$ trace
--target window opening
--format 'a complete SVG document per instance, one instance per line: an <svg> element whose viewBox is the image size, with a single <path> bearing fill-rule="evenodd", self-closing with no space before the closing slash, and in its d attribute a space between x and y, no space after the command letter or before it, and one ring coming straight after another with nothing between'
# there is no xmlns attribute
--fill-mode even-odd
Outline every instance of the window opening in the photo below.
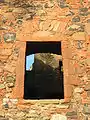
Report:
<svg viewBox="0 0 90 120"><path fill-rule="evenodd" d="M61 42L27 42L26 49L25 66L25 72L24 89L24 99L63 99L64 97L63 79L63 71L61 51Z"/></svg>

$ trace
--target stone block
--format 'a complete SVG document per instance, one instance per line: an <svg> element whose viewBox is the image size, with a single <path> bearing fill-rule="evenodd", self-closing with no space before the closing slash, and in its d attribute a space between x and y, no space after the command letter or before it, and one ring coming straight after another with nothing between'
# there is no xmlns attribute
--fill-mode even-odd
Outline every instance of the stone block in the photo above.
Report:
<svg viewBox="0 0 90 120"><path fill-rule="evenodd" d="M68 69L68 74L70 75L74 75L75 73L75 60L70 60L68 66L69 64Z"/></svg>
<svg viewBox="0 0 90 120"><path fill-rule="evenodd" d="M33 34L34 37L45 37L46 35L46 37L51 35L51 32L47 31L39 31Z"/></svg>
<svg viewBox="0 0 90 120"><path fill-rule="evenodd" d="M90 58L87 58L86 61L87 65L90 66Z"/></svg>
<svg viewBox="0 0 90 120"><path fill-rule="evenodd" d="M81 95L81 96L83 99L87 98L87 92L85 90Z"/></svg>
<svg viewBox="0 0 90 120"><path fill-rule="evenodd" d="M0 49L10 49L14 46L13 45L12 43L8 43L8 46L7 43L3 43L0 45Z"/></svg>
<svg viewBox="0 0 90 120"><path fill-rule="evenodd" d="M74 33L72 36L73 39L76 40L85 40L85 32L76 32L78 33Z"/></svg>
<svg viewBox="0 0 90 120"><path fill-rule="evenodd" d="M6 78L6 82L9 83L15 83L15 77L13 76L7 76Z"/></svg>
<svg viewBox="0 0 90 120"><path fill-rule="evenodd" d="M67 120L67 117L63 115L57 114L56 114L52 116L51 119L52 120Z"/></svg>
<svg viewBox="0 0 90 120"><path fill-rule="evenodd" d="M3 73L3 68L0 68L0 73Z"/></svg>
<svg viewBox="0 0 90 120"><path fill-rule="evenodd" d="M56 22L55 27L54 25L53 31L55 31L55 33L58 29L60 25L60 22Z"/></svg>
<svg viewBox="0 0 90 120"><path fill-rule="evenodd" d="M74 52L73 54L73 49L71 48L63 48L62 53L63 51L62 55L64 59L69 59L73 58L74 54L73 56Z"/></svg>
<svg viewBox="0 0 90 120"><path fill-rule="evenodd" d="M77 116L77 112L75 111L69 111L71 112L67 112L66 115L67 116Z"/></svg>
<svg viewBox="0 0 90 120"><path fill-rule="evenodd" d="M9 118L1 117L0 116L0 120L9 120Z"/></svg>
<svg viewBox="0 0 90 120"><path fill-rule="evenodd" d="M84 42L81 40L76 40L74 41L75 45L75 48L80 49L82 49L84 46Z"/></svg>
<svg viewBox="0 0 90 120"><path fill-rule="evenodd" d="M75 16L72 18L72 22L80 22L80 17L79 16Z"/></svg>
<svg viewBox="0 0 90 120"><path fill-rule="evenodd" d="M1 56L0 54L0 60L3 61L7 60L8 58L8 56Z"/></svg>
<svg viewBox="0 0 90 120"><path fill-rule="evenodd" d="M88 106L84 106L83 109L83 113L86 114L90 114L90 106L86 105Z"/></svg>
<svg viewBox="0 0 90 120"><path fill-rule="evenodd" d="M86 99L82 99L82 104L90 104L90 100L89 100L85 98Z"/></svg>
<svg viewBox="0 0 90 120"><path fill-rule="evenodd" d="M74 25L69 26L68 29L70 31L76 31L81 32L79 31L83 32L84 30L84 28L80 25L72 24Z"/></svg>
<svg viewBox="0 0 90 120"><path fill-rule="evenodd" d="M68 59L64 59L63 62L63 67L65 76L66 75L68 75L68 73L69 61Z"/></svg>
<svg viewBox="0 0 90 120"><path fill-rule="evenodd" d="M85 28L85 30L89 36L90 34L90 23L86 23Z"/></svg>
<svg viewBox="0 0 90 120"><path fill-rule="evenodd" d="M87 48L88 52L90 52L90 43L88 46L88 50Z"/></svg>
<svg viewBox="0 0 90 120"><path fill-rule="evenodd" d="M4 89L5 87L5 85L4 84L0 84L0 89Z"/></svg>
<svg viewBox="0 0 90 120"><path fill-rule="evenodd" d="M87 91L87 96L90 97L90 91Z"/></svg>
<svg viewBox="0 0 90 120"><path fill-rule="evenodd" d="M13 73L15 72L15 67L11 66L13 65L7 64L6 65L4 68L5 70L10 72Z"/></svg>
<svg viewBox="0 0 90 120"><path fill-rule="evenodd" d="M80 81L78 77L76 76L78 75L69 75L69 80L71 85L79 85L80 83Z"/></svg>
<svg viewBox="0 0 90 120"><path fill-rule="evenodd" d="M7 42L14 42L12 41L16 40L16 33L8 33L4 34L3 38L4 36L4 41Z"/></svg>
<svg viewBox="0 0 90 120"><path fill-rule="evenodd" d="M12 49L0 49L0 55L4 56L8 56L11 55L12 51Z"/></svg>
<svg viewBox="0 0 90 120"><path fill-rule="evenodd" d="M75 67L75 73L78 74L82 74L84 72L85 68L84 66L77 65L79 66Z"/></svg>
<svg viewBox="0 0 90 120"><path fill-rule="evenodd" d="M86 91L90 91L90 81L89 83L85 85L85 89Z"/></svg>
<svg viewBox="0 0 90 120"><path fill-rule="evenodd" d="M51 26L51 20L47 20L46 22L42 22L41 21L40 28L43 28L40 30L45 30L45 31L49 29L49 26Z"/></svg>
<svg viewBox="0 0 90 120"><path fill-rule="evenodd" d="M74 89L74 93L82 93L84 91L83 88L80 88L78 87Z"/></svg>
<svg viewBox="0 0 90 120"><path fill-rule="evenodd" d="M71 84L71 79L69 79L69 75L64 75L64 83L65 85L70 84Z"/></svg>
<svg viewBox="0 0 90 120"><path fill-rule="evenodd" d="M64 97L67 98L71 97L72 95L72 85L64 85Z"/></svg>
<svg viewBox="0 0 90 120"><path fill-rule="evenodd" d="M0 109L0 116L4 117L5 115L4 111L1 111Z"/></svg>

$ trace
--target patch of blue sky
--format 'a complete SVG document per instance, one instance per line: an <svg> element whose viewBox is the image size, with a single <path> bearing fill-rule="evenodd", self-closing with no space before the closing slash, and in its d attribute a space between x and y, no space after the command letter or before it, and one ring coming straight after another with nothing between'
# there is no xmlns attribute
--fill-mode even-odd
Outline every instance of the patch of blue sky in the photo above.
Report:
<svg viewBox="0 0 90 120"><path fill-rule="evenodd" d="M32 54L27 56L26 57L26 70L30 70L30 68L34 62L34 54Z"/></svg>

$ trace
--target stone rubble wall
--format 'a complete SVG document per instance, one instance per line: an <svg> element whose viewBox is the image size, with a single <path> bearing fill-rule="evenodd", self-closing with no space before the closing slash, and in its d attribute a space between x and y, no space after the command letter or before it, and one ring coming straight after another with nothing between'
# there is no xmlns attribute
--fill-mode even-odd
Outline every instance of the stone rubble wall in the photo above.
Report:
<svg viewBox="0 0 90 120"><path fill-rule="evenodd" d="M69 0L63 1L65 0L35 1L31 1L25 2L27 1L21 1L17 0L17 2L13 0L12 2L9 0L1 0L0 3L0 119L7 120L17 120L15 119L22 120L59 120L57 119L64 120L90 120L90 0L85 1ZM13 89L15 85L16 77L16 68L19 52L20 47L19 45L19 41L29 40L30 38L38 40L42 38L43 40L48 39L58 38L61 37L65 39L62 42L63 46L62 50L64 54L63 55L63 59L65 63L70 63L67 67L64 63L64 70L66 74L67 71L69 72L67 76L68 82L70 82L68 88L68 95L71 90L73 95L70 95L71 100L66 103L60 104L60 102L55 104L52 103L48 104L45 101L45 104L33 103L23 103L17 104L18 99L12 99L10 98ZM53 116L54 113L57 116ZM60 116L61 113L64 116Z"/></svg>

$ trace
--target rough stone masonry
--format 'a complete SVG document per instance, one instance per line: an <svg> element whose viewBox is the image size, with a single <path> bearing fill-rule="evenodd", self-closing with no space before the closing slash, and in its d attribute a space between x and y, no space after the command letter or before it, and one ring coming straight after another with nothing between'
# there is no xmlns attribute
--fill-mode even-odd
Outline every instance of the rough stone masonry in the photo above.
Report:
<svg viewBox="0 0 90 120"><path fill-rule="evenodd" d="M90 120L90 0L32 0L0 0L0 120L58 120ZM25 43L30 40L35 41L55 41L60 40L62 44L62 58L64 70L64 88L65 96L63 100L39 101L26 101L21 97L23 93L22 90L21 85L23 86L22 78L24 75L22 67L23 63L25 47ZM20 78L19 75L23 75Z"/></svg>

